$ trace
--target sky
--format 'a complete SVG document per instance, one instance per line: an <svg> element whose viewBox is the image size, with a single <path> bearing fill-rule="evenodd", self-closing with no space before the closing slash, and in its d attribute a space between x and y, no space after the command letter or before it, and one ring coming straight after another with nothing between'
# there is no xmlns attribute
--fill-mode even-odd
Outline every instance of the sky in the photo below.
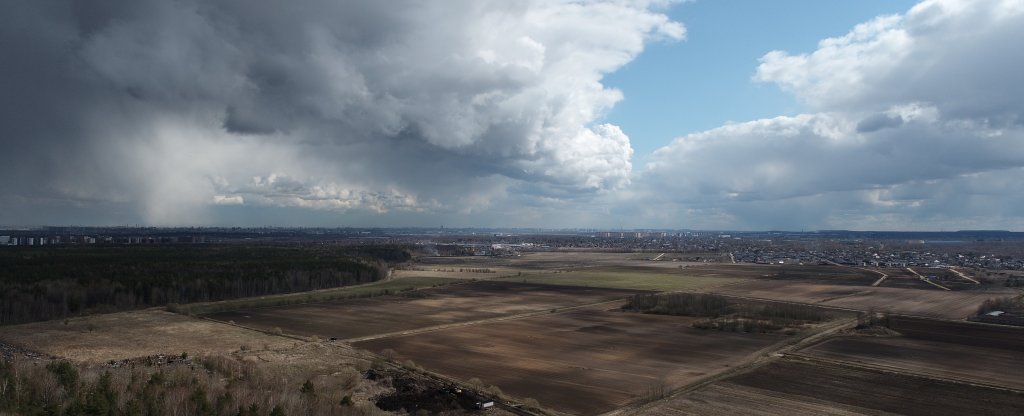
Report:
<svg viewBox="0 0 1024 416"><path fill-rule="evenodd" d="M103 0L87 2L54 1L9 4L0 20L0 115L0 225L309 226L400 226L788 230L811 229L908 230L1024 229L1024 48L1024 0L824 1L663 0L384 2L305 0L269 5L237 0Z"/></svg>

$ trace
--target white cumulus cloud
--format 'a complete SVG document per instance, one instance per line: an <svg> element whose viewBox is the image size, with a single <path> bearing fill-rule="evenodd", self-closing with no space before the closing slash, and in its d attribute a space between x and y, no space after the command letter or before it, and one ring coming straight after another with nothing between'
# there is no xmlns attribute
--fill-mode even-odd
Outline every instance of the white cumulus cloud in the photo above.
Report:
<svg viewBox="0 0 1024 416"><path fill-rule="evenodd" d="M810 110L805 114L738 123L680 137L656 152L641 176L645 197L674 208L691 223L730 224L745 228L849 227L854 228L1021 228L1022 219L1012 206L1024 166L1024 82L1020 77L1024 69L1024 1L961 1L925 0L902 15L882 16L857 26L844 36L822 40L814 52L797 54L774 50L763 56L754 79L774 83L795 95Z"/></svg>

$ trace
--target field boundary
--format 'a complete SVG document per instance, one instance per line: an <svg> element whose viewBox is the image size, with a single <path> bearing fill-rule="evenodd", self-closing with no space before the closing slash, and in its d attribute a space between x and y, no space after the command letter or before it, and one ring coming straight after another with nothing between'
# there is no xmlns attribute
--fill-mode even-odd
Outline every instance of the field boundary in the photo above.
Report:
<svg viewBox="0 0 1024 416"><path fill-rule="evenodd" d="M645 411L662 403L740 374L755 370L769 363L786 356L790 351L799 350L818 343L827 339L839 331L856 326L857 318L849 318L847 319L838 319L811 330L801 336L785 339L749 354L744 361L726 370L708 376L691 383L675 389L657 400L625 406L602 414L602 416L635 415L641 414Z"/></svg>
<svg viewBox="0 0 1024 416"><path fill-rule="evenodd" d="M340 341L352 344L359 342L381 339L399 337L439 331L453 328L457 328L504 321L530 318L532 317L563 313L580 309L594 307L606 304L620 304L627 298L620 298L611 300L547 309L538 310L517 314L470 321L445 324L388 333L377 334L360 337L345 339Z"/></svg>
<svg viewBox="0 0 1024 416"><path fill-rule="evenodd" d="M343 286L318 290L224 300L218 301L183 304L174 306L168 305L160 308L173 312L185 315L200 315L221 312L243 310L253 310L295 305L321 304L341 300L361 298L357 292L346 296L345 292L354 291L380 285L418 279L436 279L440 281L435 285L409 288L404 290L388 288L383 288L384 291L391 291L387 294L375 294L371 293L367 297L374 297L391 295L404 292L421 290L444 286L450 286L470 283L480 280L431 277L424 278L411 277L382 280L359 285ZM300 301L311 296L321 295L329 292L338 292L339 298L315 299L311 301ZM272 304L263 304L256 306L250 306L230 307L233 304L246 302L267 302ZM290 298L297 298L300 302L273 304L270 302L288 300ZM214 308L227 305L228 309L218 310L210 310L206 308Z"/></svg>
<svg viewBox="0 0 1024 416"><path fill-rule="evenodd" d="M859 309L816 303L808 303L747 296L715 292L703 292L706 293L740 299L757 301L774 302L789 304L819 307L841 311L851 312L866 313L871 312L871 310ZM911 314L899 312L881 311L877 310L874 312L884 313L890 316L903 317L948 322L973 322L966 319L944 319L940 317L924 315ZM840 296L835 298L830 298L825 301L829 301L841 298ZM859 292L848 296L853 296L864 293ZM989 324L990 325L1006 326L1007 325Z"/></svg>
<svg viewBox="0 0 1024 416"><path fill-rule="evenodd" d="M890 374L916 377L926 379L978 387L994 389L1019 394L1024 394L1024 390L1014 388L1001 385L987 383L961 378L940 376L889 365L874 364L856 360L846 360L834 359L816 356L801 352L785 353L785 357L821 364L880 372Z"/></svg>

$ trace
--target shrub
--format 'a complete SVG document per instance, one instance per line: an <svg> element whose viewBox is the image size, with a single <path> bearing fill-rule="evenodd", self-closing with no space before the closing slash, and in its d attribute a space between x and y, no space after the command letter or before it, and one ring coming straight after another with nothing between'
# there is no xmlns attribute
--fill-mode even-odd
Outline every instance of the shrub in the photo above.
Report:
<svg viewBox="0 0 1024 416"><path fill-rule="evenodd" d="M710 294L678 293L671 293L667 294L642 294L634 295L622 309L655 314L716 317L730 313L734 311L728 299L722 296Z"/></svg>
<svg viewBox="0 0 1024 416"><path fill-rule="evenodd" d="M46 369L54 375L60 385L70 392L74 392L77 387L79 379L79 374L76 368L68 361L56 361L47 364Z"/></svg>
<svg viewBox="0 0 1024 416"><path fill-rule="evenodd" d="M977 312L979 315L988 313L994 311L1011 311L1024 307L1019 299L1012 297L1004 297L1000 298L994 298L985 300L979 307Z"/></svg>
<svg viewBox="0 0 1024 416"><path fill-rule="evenodd" d="M310 396L315 395L315 387L311 380L306 380L303 384L300 390L301 393L305 395L309 395Z"/></svg>

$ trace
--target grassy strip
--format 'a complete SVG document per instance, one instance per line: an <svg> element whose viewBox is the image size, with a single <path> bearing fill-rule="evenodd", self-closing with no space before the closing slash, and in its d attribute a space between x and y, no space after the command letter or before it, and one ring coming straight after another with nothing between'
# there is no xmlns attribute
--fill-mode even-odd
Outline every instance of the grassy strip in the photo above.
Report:
<svg viewBox="0 0 1024 416"><path fill-rule="evenodd" d="M601 271L591 271L582 270L560 273L528 274L507 278L511 281L539 284L545 284L577 286L660 291L676 291L691 290L722 285L734 282L739 279L715 277L700 277L666 273Z"/></svg>
<svg viewBox="0 0 1024 416"><path fill-rule="evenodd" d="M432 277L411 277L385 281L351 287L343 287L315 291L240 299L216 302L198 303L182 305L174 304L168 305L168 311L185 314L206 314L236 310L269 307L347 299L377 297L419 289L465 282L469 280Z"/></svg>

